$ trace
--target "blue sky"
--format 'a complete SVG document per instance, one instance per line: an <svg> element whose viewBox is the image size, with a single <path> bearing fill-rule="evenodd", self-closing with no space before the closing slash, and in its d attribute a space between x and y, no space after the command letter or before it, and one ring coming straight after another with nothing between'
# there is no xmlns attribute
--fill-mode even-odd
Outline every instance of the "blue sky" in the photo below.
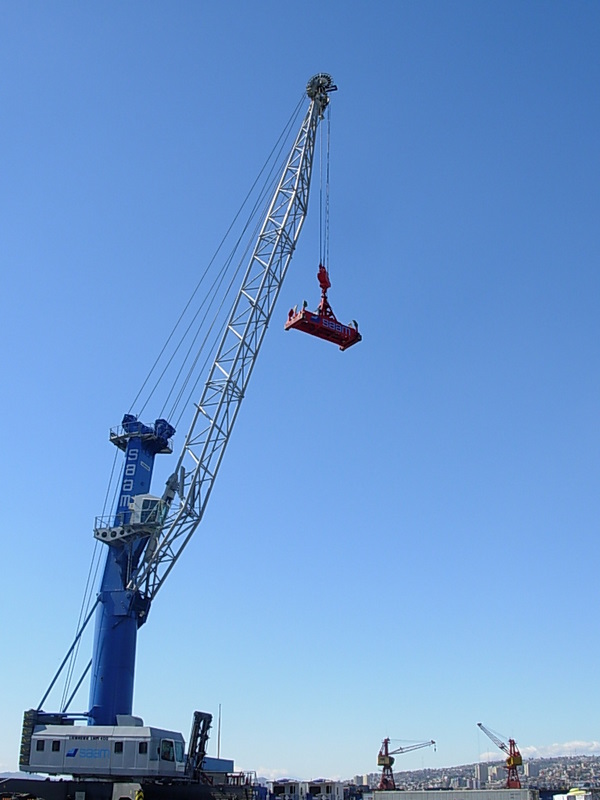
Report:
<svg viewBox="0 0 600 800"><path fill-rule="evenodd" d="M0 4L1 178L0 213L3 307L0 323L5 375L0 410L4 424L0 700L0 770L16 769L22 711L38 703L73 635L93 549L92 526L102 508L113 457L107 431L120 420L312 74L329 71L340 88L331 101L331 303L340 317L358 320L365 340L348 352L282 328L290 304L318 301L316 195L280 301L281 324L271 325L203 524L165 585L139 638L135 709L148 723L188 732L194 708L223 713L221 754L266 776L334 777L374 771L381 739L436 740L439 747L399 756L398 768L436 767L476 761L491 749L477 721L516 739L524 755L600 752L598 692L598 378L600 5L592 2L157 2L7 2Z"/></svg>

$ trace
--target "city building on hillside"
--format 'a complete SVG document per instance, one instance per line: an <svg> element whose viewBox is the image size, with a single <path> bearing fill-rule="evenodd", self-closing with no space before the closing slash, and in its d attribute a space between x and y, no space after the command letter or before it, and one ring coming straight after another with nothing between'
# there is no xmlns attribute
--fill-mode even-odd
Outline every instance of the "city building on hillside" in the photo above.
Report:
<svg viewBox="0 0 600 800"><path fill-rule="evenodd" d="M489 772L487 763L477 763L475 770L475 775L477 784L476 788L484 788L488 781Z"/></svg>
<svg viewBox="0 0 600 800"><path fill-rule="evenodd" d="M268 787L272 796L278 800L344 800L344 788L343 783L324 779L318 779L311 781L300 781L288 779L282 779L274 781L268 783Z"/></svg>

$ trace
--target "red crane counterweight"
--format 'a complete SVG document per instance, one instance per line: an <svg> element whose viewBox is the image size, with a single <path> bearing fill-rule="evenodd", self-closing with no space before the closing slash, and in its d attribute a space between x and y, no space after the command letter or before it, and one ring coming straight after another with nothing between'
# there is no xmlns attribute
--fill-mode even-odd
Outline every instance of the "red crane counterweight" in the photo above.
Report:
<svg viewBox="0 0 600 800"><path fill-rule="evenodd" d="M291 308L285 326L285 330L296 329L339 345L339 349L343 351L362 340L355 320L349 325L345 325L337 320L327 298L327 290L332 286L325 266L320 265L317 276L321 289L321 300L316 311L308 311L305 303L300 311Z"/></svg>

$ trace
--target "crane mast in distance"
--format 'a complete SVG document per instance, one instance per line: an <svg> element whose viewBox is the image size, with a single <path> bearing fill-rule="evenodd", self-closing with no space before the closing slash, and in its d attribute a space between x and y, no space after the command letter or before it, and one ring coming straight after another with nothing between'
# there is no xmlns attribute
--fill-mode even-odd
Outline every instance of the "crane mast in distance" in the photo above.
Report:
<svg viewBox="0 0 600 800"><path fill-rule="evenodd" d="M409 745L391 750L389 748L391 739L385 738L382 743L378 756L377 765L382 767L382 773L378 788L380 791L395 790L397 789L392 768L395 761L393 755L404 753L431 746L435 748L436 742L433 740Z"/></svg>
<svg viewBox="0 0 600 800"><path fill-rule="evenodd" d="M110 431L110 439L124 454L124 468L116 509L109 519L97 519L93 536L108 546L106 562L95 607L95 627L93 655L69 700L59 712L47 714L41 708L92 616L91 611L37 709L25 713L20 765L28 766L35 725L43 719L50 725L68 724L71 719L86 719L90 726L138 725L132 714L137 629L146 621L153 599L201 521L275 305L307 212L317 129L327 107L330 93L337 89L328 73L319 73L310 79L306 88L309 105L286 162L257 237L242 284L235 299L200 399L195 403L193 417L182 448L162 496L149 494L155 458L158 454L172 454L175 429L165 418L148 425L132 414L126 414L120 426ZM77 714L68 713L68 708L87 671L91 670L88 711Z"/></svg>
<svg viewBox="0 0 600 800"><path fill-rule="evenodd" d="M521 784L517 768L522 765L522 757L514 739L508 739L508 745L496 734L481 723L477 723L478 727L504 752L507 754L506 764L507 776L506 788L513 789L521 789Z"/></svg>

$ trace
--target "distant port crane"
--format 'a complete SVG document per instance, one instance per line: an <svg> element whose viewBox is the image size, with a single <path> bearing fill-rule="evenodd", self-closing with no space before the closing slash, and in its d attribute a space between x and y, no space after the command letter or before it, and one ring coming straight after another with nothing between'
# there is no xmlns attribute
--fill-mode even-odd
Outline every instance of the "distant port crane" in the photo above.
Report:
<svg viewBox="0 0 600 800"><path fill-rule="evenodd" d="M435 748L436 742L433 740L413 744L391 750L389 748L391 739L385 738L383 741L378 755L377 764L383 768L381 778L379 784L378 789L383 791L390 790L396 790L396 786L392 768L395 761L393 755L404 753L431 746Z"/></svg>
<svg viewBox="0 0 600 800"><path fill-rule="evenodd" d="M507 776L506 788L513 789L521 789L521 784L517 768L522 765L522 757L517 747L515 740L510 738L507 745L500 736L487 728L481 723L477 723L478 726L507 756L506 762Z"/></svg>

